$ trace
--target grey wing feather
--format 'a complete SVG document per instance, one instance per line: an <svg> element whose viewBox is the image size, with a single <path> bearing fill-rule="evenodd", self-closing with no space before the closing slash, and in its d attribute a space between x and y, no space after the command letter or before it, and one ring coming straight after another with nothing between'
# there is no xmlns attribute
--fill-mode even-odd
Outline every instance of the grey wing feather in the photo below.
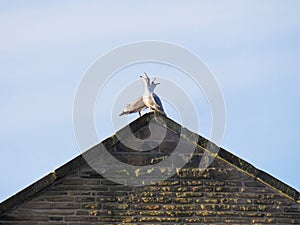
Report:
<svg viewBox="0 0 300 225"><path fill-rule="evenodd" d="M162 103L159 97L154 93L153 96L156 104L159 105L161 110L164 111L163 108Z"/></svg>
<svg viewBox="0 0 300 225"><path fill-rule="evenodd" d="M141 97L137 99L131 103L126 106L124 110L120 113L120 116L125 114L136 113L134 112L139 112L145 109L146 107L143 101L143 98Z"/></svg>
<svg viewBox="0 0 300 225"><path fill-rule="evenodd" d="M160 99L155 93L153 93L153 97L156 104L159 105L160 108L159 111L161 113L164 115L166 115L166 113L164 111L161 100Z"/></svg>
<svg viewBox="0 0 300 225"><path fill-rule="evenodd" d="M136 112L144 108L145 106L144 101L143 103L143 98L141 97L137 99L129 105L130 107L129 106L129 111L136 111Z"/></svg>

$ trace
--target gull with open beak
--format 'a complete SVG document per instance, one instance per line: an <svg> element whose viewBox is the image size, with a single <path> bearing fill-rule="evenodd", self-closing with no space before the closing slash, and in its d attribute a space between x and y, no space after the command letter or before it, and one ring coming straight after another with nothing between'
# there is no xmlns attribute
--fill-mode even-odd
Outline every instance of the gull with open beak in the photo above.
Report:
<svg viewBox="0 0 300 225"><path fill-rule="evenodd" d="M143 79L145 88L144 87L143 101L145 105L149 108L158 112L165 116L166 116L166 113L164 111L161 100L160 99L154 92L154 90L159 83L155 83L156 78L155 77L151 83L150 84L150 79L146 73L144 71L144 76L139 76Z"/></svg>
<svg viewBox="0 0 300 225"><path fill-rule="evenodd" d="M151 83L149 78L146 73L144 73L144 76L139 76L143 79L144 83L144 92L143 96L140 97L131 103L126 106L125 109L118 115L120 116L137 112L139 113L139 116L141 116L141 111L145 110L147 108L160 112L162 115L166 115L163 109L163 107L160 99L154 92L154 90L159 83L155 83L156 78L155 77Z"/></svg>

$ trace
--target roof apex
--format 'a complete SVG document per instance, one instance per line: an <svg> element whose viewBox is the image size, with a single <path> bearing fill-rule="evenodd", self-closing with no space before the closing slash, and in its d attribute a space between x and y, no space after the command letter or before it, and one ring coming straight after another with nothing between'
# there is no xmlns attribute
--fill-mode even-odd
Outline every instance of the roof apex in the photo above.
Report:
<svg viewBox="0 0 300 225"><path fill-rule="evenodd" d="M175 133L180 135L187 140L192 142L218 158L232 165L241 171L253 177L259 181L300 204L299 192L293 188L269 174L263 171L258 169L251 164L222 148L218 148L217 146L198 134L194 133L167 117L164 117L155 113L148 113L140 117L118 131L110 137L104 140L99 144L86 151L86 152L93 151L98 145L102 144L107 148L113 147L115 145L120 142L120 138L124 138L127 136L126 132L129 126L133 133L137 131L142 127L148 124L151 120L166 128ZM7 199L0 204L0 215L1 215L19 206L28 199L29 199L49 186L59 179L64 177L75 169L87 163L82 155L79 155L54 171ZM162 117L165 123L162 123L161 119ZM214 151L217 147L219 151ZM197 139L197 143L193 142ZM207 147L209 142L209 150Z"/></svg>

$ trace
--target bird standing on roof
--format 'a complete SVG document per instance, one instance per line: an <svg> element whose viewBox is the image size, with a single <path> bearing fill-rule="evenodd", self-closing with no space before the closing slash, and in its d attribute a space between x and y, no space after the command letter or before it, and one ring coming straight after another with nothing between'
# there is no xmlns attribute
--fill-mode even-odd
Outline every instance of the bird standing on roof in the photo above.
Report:
<svg viewBox="0 0 300 225"><path fill-rule="evenodd" d="M145 88L144 90L143 99L144 104L149 108L153 110L157 111L163 115L166 116L166 114L164 111L161 100L160 99L154 92L155 87L161 83L155 83L156 78L155 77L151 83L150 84L150 79L146 73L144 71L144 76L139 76L143 79Z"/></svg>
<svg viewBox="0 0 300 225"><path fill-rule="evenodd" d="M146 73L144 73L145 75L139 77L143 78L144 82L144 95L140 97L131 103L126 106L125 109L118 115L120 116L137 112L139 113L139 116L141 116L141 111L145 110L147 108L158 111L159 112L163 115L166 115L163 109L163 107L160 99L154 92L155 87L160 83L155 83L155 78L150 84L150 80Z"/></svg>

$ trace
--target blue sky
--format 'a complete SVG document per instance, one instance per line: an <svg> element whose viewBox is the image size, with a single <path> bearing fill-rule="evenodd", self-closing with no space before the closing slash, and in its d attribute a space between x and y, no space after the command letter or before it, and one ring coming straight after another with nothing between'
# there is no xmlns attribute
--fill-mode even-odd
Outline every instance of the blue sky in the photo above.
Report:
<svg viewBox="0 0 300 225"><path fill-rule="evenodd" d="M74 97L81 79L90 66L95 60L115 47L128 43L145 40L159 40L178 44L196 53L212 70L224 96L226 107L226 132L221 146L300 191L299 169L300 125L299 89L300 83L300 24L300 1L277 1L222 1L152 1L142 3L138 1L115 2L93 1L55 1L41 2L3 1L0 7L0 100L1 104L0 117L0 156L1 184L0 201L14 194L73 158L80 153L73 133L72 114ZM199 99L201 95L194 90L191 83L190 96L201 113L199 120L203 127L200 133L207 137L210 123L206 121L209 115L207 106L201 105ZM162 78L180 82L185 81L185 77L174 78L172 69L149 65L145 65L150 74L157 74ZM98 103L96 109L96 122L100 140L113 134L111 125L102 121ZM143 64L129 69L131 75L125 79L138 80ZM163 82L157 91L163 88ZM165 110L173 111L168 106Z"/></svg>

